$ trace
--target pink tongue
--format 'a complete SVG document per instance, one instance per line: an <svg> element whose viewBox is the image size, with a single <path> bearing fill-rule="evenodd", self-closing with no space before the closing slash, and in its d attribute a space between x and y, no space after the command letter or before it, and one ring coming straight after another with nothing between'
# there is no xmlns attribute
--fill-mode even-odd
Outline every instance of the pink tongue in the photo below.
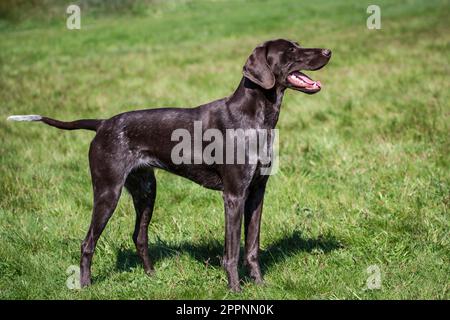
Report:
<svg viewBox="0 0 450 320"><path fill-rule="evenodd" d="M312 80L305 76L301 75L298 76L298 77L308 84L313 85L314 83L318 83L320 86L320 82L316 82Z"/></svg>
<svg viewBox="0 0 450 320"><path fill-rule="evenodd" d="M301 75L299 75L300 79L309 85L313 85L315 84L316 86L321 87L321 82L319 81L314 81L305 76Z"/></svg>

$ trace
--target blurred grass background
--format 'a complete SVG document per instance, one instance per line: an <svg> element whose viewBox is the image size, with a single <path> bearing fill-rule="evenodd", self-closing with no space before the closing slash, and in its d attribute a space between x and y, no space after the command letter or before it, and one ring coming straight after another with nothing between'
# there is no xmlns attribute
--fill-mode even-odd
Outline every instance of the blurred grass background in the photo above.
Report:
<svg viewBox="0 0 450 320"><path fill-rule="evenodd" d="M377 1L382 13L382 30L366 29L367 7L372 1L144 1L140 0L32 1L0 1L0 118L0 298L88 299L92 298L155 299L206 298L231 299L449 299L449 256L450 149L449 124L449 1ZM240 81L242 65L254 46L270 38L291 38L305 46L332 48L334 57L325 69L309 74L324 84L323 90L314 97L291 91L286 93L278 126L280 130L280 172L269 180L262 225L262 260L267 286L256 287L244 275L244 293L236 295L227 292L225 275L220 265L223 241L223 206L220 193L209 191L179 177L158 170L158 193L155 211L149 230L150 252L157 269L156 277L148 278L140 267L131 238L135 216L129 196L125 194L99 242L93 264L93 287L79 291L66 289L67 267L79 264L79 247L90 222L92 195L86 156L92 132L64 132L37 124L8 123L3 119L12 114L41 114L63 119L110 116L128 110L166 106L194 106L231 94ZM66 30L66 8L71 2L81 5L81 30ZM368 266L377 264L381 269L382 289L365 290Z"/></svg>

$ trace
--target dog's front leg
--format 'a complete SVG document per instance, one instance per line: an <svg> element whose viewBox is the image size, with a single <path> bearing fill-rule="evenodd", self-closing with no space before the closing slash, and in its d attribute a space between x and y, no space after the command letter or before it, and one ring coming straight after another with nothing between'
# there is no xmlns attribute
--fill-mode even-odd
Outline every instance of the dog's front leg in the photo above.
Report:
<svg viewBox="0 0 450 320"><path fill-rule="evenodd" d="M223 265L228 277L228 285L231 290L237 292L241 291L239 282L238 267L240 244L242 218L245 204L245 195L236 195L228 193L224 193L225 219L225 243Z"/></svg>
<svg viewBox="0 0 450 320"><path fill-rule="evenodd" d="M244 220L245 246L244 263L248 268L251 278L258 284L263 284L263 279L259 262L260 231L261 217L266 183L267 179L251 189L245 204L245 216Z"/></svg>

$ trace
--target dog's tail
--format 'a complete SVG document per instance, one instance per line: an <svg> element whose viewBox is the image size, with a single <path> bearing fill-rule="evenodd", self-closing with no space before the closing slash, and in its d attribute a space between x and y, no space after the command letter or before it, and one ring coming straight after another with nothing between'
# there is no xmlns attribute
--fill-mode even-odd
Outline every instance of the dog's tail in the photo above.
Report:
<svg viewBox="0 0 450 320"><path fill-rule="evenodd" d="M14 115L8 117L7 120L14 121L40 121L46 124L60 129L69 130L85 129L88 130L96 131L102 122L102 120L96 119L83 119L67 122L54 119L37 115Z"/></svg>

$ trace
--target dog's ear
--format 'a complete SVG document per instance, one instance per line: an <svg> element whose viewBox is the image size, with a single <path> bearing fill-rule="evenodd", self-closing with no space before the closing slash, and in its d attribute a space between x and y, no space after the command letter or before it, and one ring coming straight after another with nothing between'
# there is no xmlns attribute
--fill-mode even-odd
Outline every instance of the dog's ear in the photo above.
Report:
<svg viewBox="0 0 450 320"><path fill-rule="evenodd" d="M271 89L275 84L275 79L274 75L269 66L267 62L267 46L264 44L255 48L254 50L247 60L243 68L243 74L244 76L260 86L265 89Z"/></svg>

